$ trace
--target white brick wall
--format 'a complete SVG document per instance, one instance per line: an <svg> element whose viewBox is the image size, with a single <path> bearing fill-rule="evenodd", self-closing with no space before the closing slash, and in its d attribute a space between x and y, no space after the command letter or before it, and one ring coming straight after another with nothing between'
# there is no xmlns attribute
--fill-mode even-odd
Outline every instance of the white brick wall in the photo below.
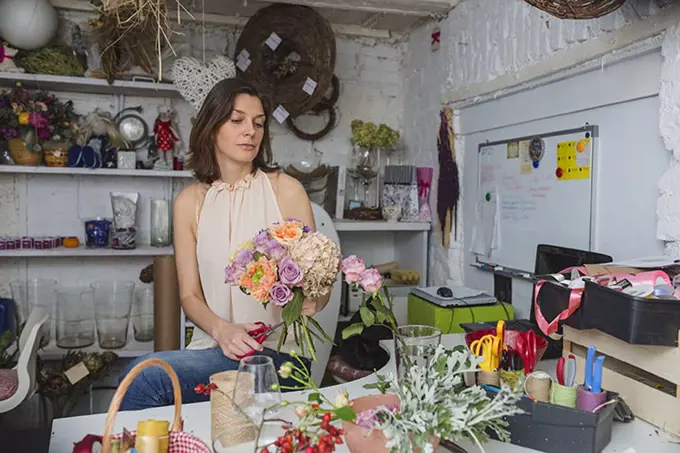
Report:
<svg viewBox="0 0 680 453"><path fill-rule="evenodd" d="M515 72L588 40L604 36L626 25L659 12L659 7L670 2L663 0L630 0L615 12L596 20L559 20L533 7L521 0L465 0L437 25L441 30L441 49L435 53L430 51L430 36L434 24L428 24L414 31L407 44L404 64L405 108L403 122L407 147L421 151L418 155L418 163L436 167L436 140L440 94L443 88L456 89L491 80L501 75ZM451 241L451 250L442 251L440 237L432 235L430 273L433 284L443 284L449 279L462 283L462 271L461 234L458 242ZM462 158L459 150L458 162L462 174ZM457 149L462 151L462 143L457 143Z"/></svg>
<svg viewBox="0 0 680 453"><path fill-rule="evenodd" d="M340 96L336 107L338 115L337 127L328 135L315 143L299 140L285 128L275 123L272 132L275 159L282 163L308 158L314 148L323 153L323 161L333 164L345 164L350 146L350 122L355 118L384 122L398 129L402 129L403 91L401 65L405 45L360 38L337 38L336 74L340 80ZM141 193L140 233L143 239L148 237L148 204L151 197L161 198L169 196L173 189L168 182L155 178L79 178L44 176L27 177L20 175L0 174L0 235L76 234L82 237L82 221L93 216L110 216L109 191L137 191ZM102 278L128 278L136 280L138 273L151 259L142 258L109 260L64 258L56 260L0 260L0 295L9 293L9 281L23 275L59 278L65 284ZM201 26L193 24L181 26L182 37L178 37L174 49L180 56L189 55L202 59L205 41L205 59L224 53L232 56L239 30L225 27L206 26L204 38ZM188 143L192 108L182 100L166 100L159 98L130 98L126 99L126 106L143 105L150 128L156 115L156 105L172 102L179 112L180 135L184 144ZM61 98L72 98L78 111L83 114L100 107L114 112L113 96L59 93ZM300 118L297 124L302 131L317 131L325 125L325 117ZM82 23L87 19L82 14L64 13L64 18ZM169 73L171 60L165 63L165 72ZM50 220L60 219L58 226Z"/></svg>

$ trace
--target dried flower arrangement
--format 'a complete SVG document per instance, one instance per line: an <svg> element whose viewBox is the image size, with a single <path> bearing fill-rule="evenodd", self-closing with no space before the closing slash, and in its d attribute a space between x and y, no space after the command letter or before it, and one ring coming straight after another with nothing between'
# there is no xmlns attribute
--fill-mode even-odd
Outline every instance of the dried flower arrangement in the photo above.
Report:
<svg viewBox="0 0 680 453"><path fill-rule="evenodd" d="M352 140L357 145L366 148L378 147L387 148L391 148L395 146L399 140L400 136L399 132L382 123L379 126L372 122L366 122L356 119L351 122Z"/></svg>
<svg viewBox="0 0 680 453"><path fill-rule="evenodd" d="M89 353L69 351L57 366L52 368L42 367L37 378L40 393L49 399L52 404L55 418L68 416L75 406L79 398L84 394L91 383L104 377L118 357L115 353L108 351L101 353ZM79 366L82 370L81 378L72 383L69 371Z"/></svg>
<svg viewBox="0 0 680 453"><path fill-rule="evenodd" d="M13 138L22 138L29 132L35 133L39 140L70 140L76 132L78 116L75 112L71 101L63 103L54 95L44 91L29 92L18 82L12 90L0 92L0 139L9 140Z"/></svg>
<svg viewBox="0 0 680 453"><path fill-rule="evenodd" d="M140 67L148 74L154 74L154 62L157 63L158 80L162 80L162 53L167 46L175 54L170 41L170 35L178 33L171 29L168 17L168 6L166 0L100 0L96 9L98 17L88 22L97 36L97 41L101 51L101 64L107 79L111 83L125 71L124 63L128 58L132 64ZM180 23L180 13L184 12L193 18L191 14L182 4L179 0L174 0L177 7L177 23Z"/></svg>

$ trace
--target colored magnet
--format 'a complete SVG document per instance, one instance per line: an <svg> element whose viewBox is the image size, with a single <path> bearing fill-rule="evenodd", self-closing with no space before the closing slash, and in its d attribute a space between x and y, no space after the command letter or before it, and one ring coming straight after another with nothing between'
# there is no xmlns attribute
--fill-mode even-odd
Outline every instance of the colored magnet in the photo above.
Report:
<svg viewBox="0 0 680 453"><path fill-rule="evenodd" d="M487 192L485 196L486 201L490 201L491 199L491 194Z"/></svg>
<svg viewBox="0 0 680 453"><path fill-rule="evenodd" d="M529 147L529 153L531 160L535 162L541 160L544 154L545 146L544 141L539 137L535 137L531 139Z"/></svg>
<svg viewBox="0 0 680 453"><path fill-rule="evenodd" d="M578 152L583 152L587 150L588 144L588 140L586 139L582 139L580 140L579 140L576 147Z"/></svg>
<svg viewBox="0 0 680 453"><path fill-rule="evenodd" d="M539 161L534 161L532 165L533 165L533 168L537 169L539 166Z"/></svg>
<svg viewBox="0 0 680 453"><path fill-rule="evenodd" d="M557 168L555 173L557 177L557 178L561 178L563 176L563 172L562 168Z"/></svg>

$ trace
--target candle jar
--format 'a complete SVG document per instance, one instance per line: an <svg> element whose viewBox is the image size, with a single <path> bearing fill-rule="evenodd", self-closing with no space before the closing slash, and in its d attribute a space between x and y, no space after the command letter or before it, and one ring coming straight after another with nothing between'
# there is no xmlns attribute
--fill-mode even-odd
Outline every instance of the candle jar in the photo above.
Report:
<svg viewBox="0 0 680 453"><path fill-rule="evenodd" d="M171 238L170 202L166 200L151 200L150 219L151 219L150 234L150 245L158 247L164 247L168 246L172 243Z"/></svg>

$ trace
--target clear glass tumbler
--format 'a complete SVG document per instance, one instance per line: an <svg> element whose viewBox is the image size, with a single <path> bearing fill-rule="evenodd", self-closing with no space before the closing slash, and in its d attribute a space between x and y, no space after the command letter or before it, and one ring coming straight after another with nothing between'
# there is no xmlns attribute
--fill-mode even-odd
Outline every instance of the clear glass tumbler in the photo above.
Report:
<svg viewBox="0 0 680 453"><path fill-rule="evenodd" d="M45 324L41 333L42 339L40 343L41 347L46 346L51 341L52 323L55 318L56 293L57 281L52 279L31 278L31 279L12 282L10 285L12 293L12 297L19 307L20 318L20 322L24 323L27 319L32 309L36 307L41 307L47 312L49 316L48 320Z"/></svg>
<svg viewBox="0 0 680 453"><path fill-rule="evenodd" d="M255 354L241 359L234 389L233 401L255 424L259 424L264 418L279 411L278 405L281 401L281 393L278 387L277 371L272 358L268 356Z"/></svg>
<svg viewBox="0 0 680 453"><path fill-rule="evenodd" d="M152 286L147 286L135 290L134 295L134 302L131 315L135 341L144 342L152 341L154 337L154 294Z"/></svg>
<svg viewBox="0 0 680 453"><path fill-rule="evenodd" d="M395 335L395 357L398 377L403 376L410 366L427 366L430 359L441 342L442 331L434 326L418 325L405 325L397 328Z"/></svg>
<svg viewBox="0 0 680 453"><path fill-rule="evenodd" d="M172 241L171 236L171 225L170 202L167 200L151 200L150 217L151 224L150 227L150 245L158 247L165 247L170 245Z"/></svg>
<svg viewBox="0 0 680 453"><path fill-rule="evenodd" d="M61 348L80 348L92 345L94 342L94 330L93 297L94 293L91 288L77 288L57 288L57 295L56 326L56 336L57 346Z"/></svg>
<svg viewBox="0 0 680 453"><path fill-rule="evenodd" d="M126 343L135 282L125 281L104 281L92 283L91 287L94 291L94 306L96 327L100 347L104 349L115 349L124 347Z"/></svg>

